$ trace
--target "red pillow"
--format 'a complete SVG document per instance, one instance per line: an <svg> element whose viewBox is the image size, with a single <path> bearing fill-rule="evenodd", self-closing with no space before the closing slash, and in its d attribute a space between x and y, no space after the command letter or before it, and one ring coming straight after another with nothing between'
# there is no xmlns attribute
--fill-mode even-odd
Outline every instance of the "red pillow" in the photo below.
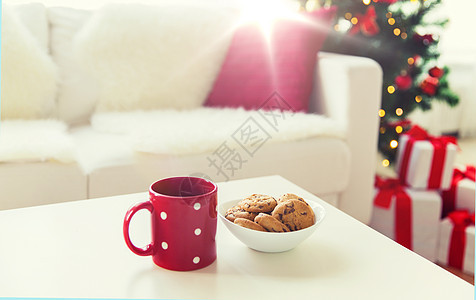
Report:
<svg viewBox="0 0 476 300"><path fill-rule="evenodd" d="M288 105L287 110L300 111L307 111L313 83L313 77L316 64L316 56L326 37L336 10L333 6L332 8L301 14L304 18L312 22L306 22L290 19L275 20L268 38L264 35L262 29L256 24L246 24L238 28L232 40L224 63L205 104L206 106L219 107L242 107L246 109L258 109L272 96L277 94Z"/></svg>

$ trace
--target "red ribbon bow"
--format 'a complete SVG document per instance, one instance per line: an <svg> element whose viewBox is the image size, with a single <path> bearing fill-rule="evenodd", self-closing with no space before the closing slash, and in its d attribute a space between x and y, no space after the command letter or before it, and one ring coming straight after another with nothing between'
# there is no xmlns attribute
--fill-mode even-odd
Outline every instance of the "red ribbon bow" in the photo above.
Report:
<svg viewBox="0 0 476 300"><path fill-rule="evenodd" d="M356 14L355 18L356 17L358 21L354 26L350 29L349 34L353 35L359 32L361 30L364 35L371 36L376 35L380 30L376 21L377 17L376 11L374 6L369 6L366 11L365 15L360 14Z"/></svg>
<svg viewBox="0 0 476 300"><path fill-rule="evenodd" d="M417 125L415 125L405 133L409 138L405 146L399 173L400 180L402 184L407 184L407 176L410 157L414 143L417 141L430 141L434 149L427 188L440 188L441 183L446 154L447 144L457 144L456 138L451 136L447 136L435 137L427 133L424 129Z"/></svg>
<svg viewBox="0 0 476 300"><path fill-rule="evenodd" d="M383 179L378 176L376 178L375 185L379 190L374 199L374 205L389 210L393 196L396 200L395 209L395 241L411 250L412 248L412 203L411 199L398 179Z"/></svg>
<svg viewBox="0 0 476 300"><path fill-rule="evenodd" d="M448 253L448 265L457 268L462 269L463 267L464 255L466 243L466 227L470 226L474 226L475 222L475 214L471 214L467 211L463 210L454 211L449 214L448 217L454 225L451 236L450 241L450 247Z"/></svg>
<svg viewBox="0 0 476 300"><path fill-rule="evenodd" d="M476 181L476 167L474 166L468 165L467 167L466 165L466 170L464 171L461 170L456 168L454 171L454 173L453 177L461 178L462 179L466 178L472 180L472 181Z"/></svg>
<svg viewBox="0 0 476 300"><path fill-rule="evenodd" d="M464 179L469 179L476 182L475 176L476 170L475 166L467 165L465 171L457 168L454 169L452 179L451 188L442 192L443 203L442 216L443 217L447 216L451 212L456 209L456 200L457 188L460 181Z"/></svg>

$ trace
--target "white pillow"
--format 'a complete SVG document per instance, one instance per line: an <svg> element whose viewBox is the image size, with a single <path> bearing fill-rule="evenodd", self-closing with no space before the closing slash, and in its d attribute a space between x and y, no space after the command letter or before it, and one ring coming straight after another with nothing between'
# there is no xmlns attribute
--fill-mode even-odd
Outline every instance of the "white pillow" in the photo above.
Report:
<svg viewBox="0 0 476 300"><path fill-rule="evenodd" d="M123 111L137 109L167 108L186 109L200 107L206 99L223 61L230 41L233 24L236 19L233 10L196 4L178 5L162 5L154 6L123 4L107 5L99 10L75 37L75 51L82 65L86 66L99 84L100 94L97 111Z"/></svg>
<svg viewBox="0 0 476 300"><path fill-rule="evenodd" d="M53 115L55 106L55 100L57 89L57 69L51 58L47 53L46 49L40 45L38 38L34 37L27 28L20 20L16 14L14 9L9 6L3 6L3 13L1 31L2 36L1 51L1 119L8 119L21 118L25 119L44 118ZM46 18L44 18L46 27Z"/></svg>
<svg viewBox="0 0 476 300"><path fill-rule="evenodd" d="M12 5L11 7L15 12L18 16L21 21L28 29L35 39L37 39L41 48L47 52L48 50L49 36L48 31L48 23L46 15L46 8L43 4L39 3L28 3L26 4Z"/></svg>
<svg viewBox="0 0 476 300"><path fill-rule="evenodd" d="M59 85L57 104L58 108L58 118L70 124L79 124L89 122L90 115L94 111L98 96L97 82L87 73L77 61L72 53L73 51L73 38L86 22L92 14L90 11L69 8L57 7L52 7L47 10L48 17L50 24L50 40L51 54L59 69L61 81Z"/></svg>

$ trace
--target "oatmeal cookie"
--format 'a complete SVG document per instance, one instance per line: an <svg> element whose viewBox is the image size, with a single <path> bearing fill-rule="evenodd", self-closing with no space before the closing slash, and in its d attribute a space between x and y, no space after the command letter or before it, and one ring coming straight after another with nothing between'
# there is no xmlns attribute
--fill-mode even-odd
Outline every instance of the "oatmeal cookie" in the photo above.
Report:
<svg viewBox="0 0 476 300"><path fill-rule="evenodd" d="M271 215L280 221L288 227L292 231L303 229L309 227L313 225L315 221L314 213L310 206L303 202L295 199L292 199L279 203L273 211Z"/></svg>
<svg viewBox="0 0 476 300"><path fill-rule="evenodd" d="M303 198L291 193L287 193L283 195L276 201L279 203L284 202L288 200L293 200L293 199L301 201L307 204L308 206L308 204Z"/></svg>
<svg viewBox="0 0 476 300"><path fill-rule="evenodd" d="M268 214L263 213L259 213L254 220L257 223L270 232L289 232L289 231L288 227L278 220L272 216Z"/></svg>
<svg viewBox="0 0 476 300"><path fill-rule="evenodd" d="M249 212L243 209L241 205L235 205L227 210L225 214L225 218L232 222L237 218L244 218L253 221L254 219L258 214L258 213Z"/></svg>
<svg viewBox="0 0 476 300"><path fill-rule="evenodd" d="M277 201L272 197L267 195L259 194L254 194L244 199L239 203L242 207L245 210L251 212L259 213L261 212L265 213L273 211L277 204Z"/></svg>
<svg viewBox="0 0 476 300"><path fill-rule="evenodd" d="M238 225L249 229L266 232L266 229L264 228L260 225L250 220L243 218L236 218L234 221L234 223Z"/></svg>

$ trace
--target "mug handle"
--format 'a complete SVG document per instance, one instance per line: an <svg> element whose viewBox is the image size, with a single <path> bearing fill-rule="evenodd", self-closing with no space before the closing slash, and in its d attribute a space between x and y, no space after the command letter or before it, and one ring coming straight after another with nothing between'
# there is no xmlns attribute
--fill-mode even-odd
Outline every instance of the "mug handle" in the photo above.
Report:
<svg viewBox="0 0 476 300"><path fill-rule="evenodd" d="M130 239L129 232L129 228L130 222L135 213L142 209L147 209L151 214L153 211L153 206L151 202L147 201L136 204L129 209L126 214L124 219L123 226L123 233L125 241L130 250L134 253L141 256L147 256L152 255L154 251L152 243L147 245L145 248L139 248L134 245L133 244Z"/></svg>

